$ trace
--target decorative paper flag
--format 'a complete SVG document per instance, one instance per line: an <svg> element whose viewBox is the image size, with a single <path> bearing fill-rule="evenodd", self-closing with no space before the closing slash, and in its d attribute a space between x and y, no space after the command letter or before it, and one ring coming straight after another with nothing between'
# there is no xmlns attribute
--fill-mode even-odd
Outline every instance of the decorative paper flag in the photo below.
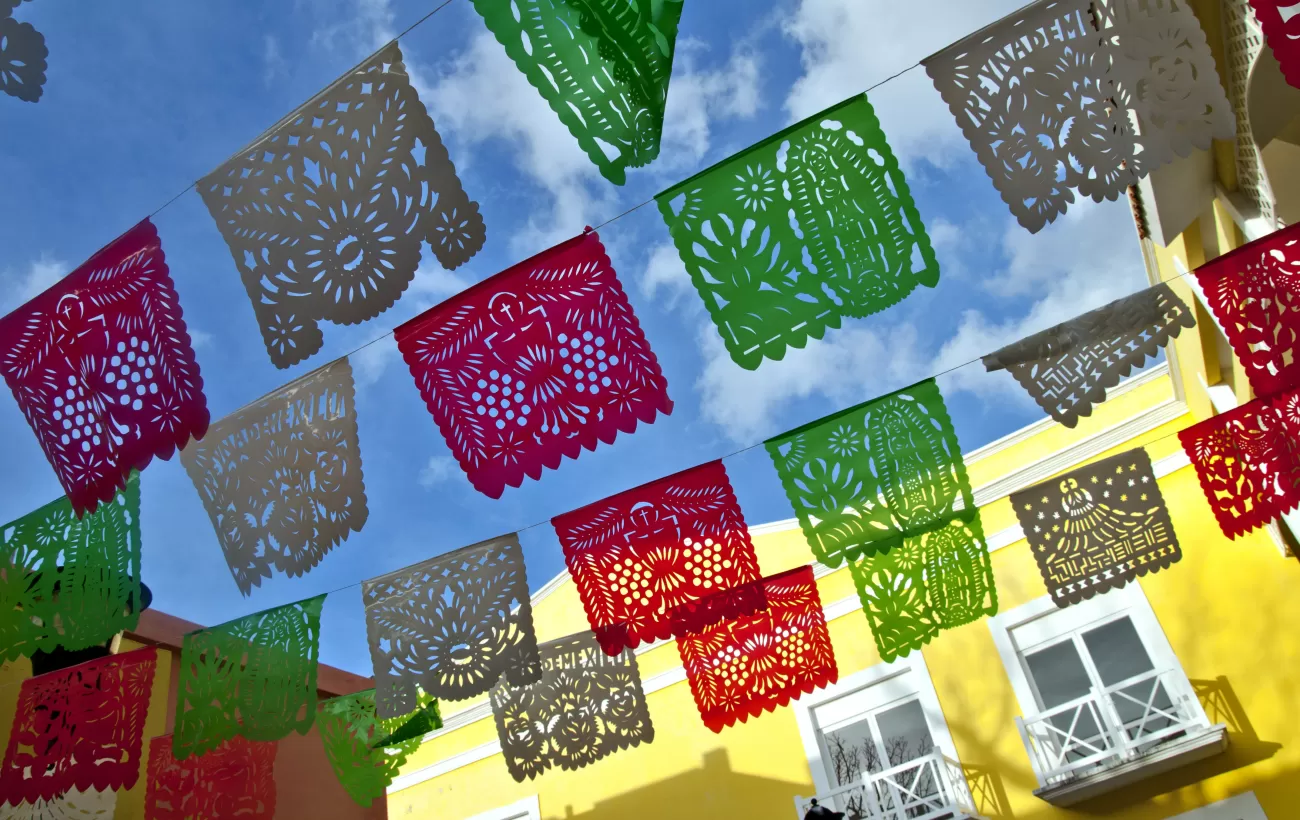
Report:
<svg viewBox="0 0 1300 820"><path fill-rule="evenodd" d="M225 624L184 635L172 752L179 761L193 754L202 755L230 738L242 736L255 741L275 741L295 731L305 735L313 725L316 709L316 685L321 611L326 595L260 612Z"/></svg>
<svg viewBox="0 0 1300 820"><path fill-rule="evenodd" d="M867 98L861 94L793 126L657 196L658 204L679 252L733 359L745 369L756 369L764 358L782 360L788 347L803 348L810 338L822 339L827 328L839 328L842 316L864 317L899 303L919 285L937 286L939 275L938 263L904 177Z"/></svg>
<svg viewBox="0 0 1300 820"><path fill-rule="evenodd" d="M153 738L150 745L145 820L195 820L199 818L237 818L241 820L270 820L275 816L276 798L274 767L277 750L277 743L253 743L241 737L230 738L205 754L178 762L172 755L173 737L167 735Z"/></svg>
<svg viewBox="0 0 1300 820"><path fill-rule="evenodd" d="M522 73L541 94L601 172L610 181L621 186L626 180L625 168L646 166L659 155L665 106L683 0L655 0L649 3L612 0L473 0L476 9Z"/></svg>
<svg viewBox="0 0 1300 820"><path fill-rule="evenodd" d="M78 516L115 497L133 470L143 470L155 456L168 460L175 449L204 434L210 421L200 375L156 230L147 218L42 294L0 320L0 370L42 446Z"/></svg>
<svg viewBox="0 0 1300 820"><path fill-rule="evenodd" d="M64 497L0 528L0 662L59 647L76 651L107 641L119 632L136 627L141 609L141 578L140 495L138 474L133 474L116 498L82 519L76 519L69 501Z"/></svg>
<svg viewBox="0 0 1300 820"><path fill-rule="evenodd" d="M45 84L48 52L43 35L28 23L19 23L11 17L21 0L0 0L0 91L22 100L35 103L39 101Z"/></svg>
<svg viewBox="0 0 1300 820"><path fill-rule="evenodd" d="M1203 491L1225 535L1232 538L1262 526L1295 508L1300 502L1300 461L1279 408L1293 408L1292 397L1282 397L1277 402L1259 399L1207 419L1179 432L1180 441L1196 469Z"/></svg>
<svg viewBox="0 0 1300 820"><path fill-rule="evenodd" d="M156 649L146 648L119 655L113 655L23 681L0 777L0 805L53 800L73 789L79 792L130 789L139 777L144 726L154 678Z"/></svg>
<svg viewBox="0 0 1300 820"><path fill-rule="evenodd" d="M1195 275L1215 316L1224 330L1256 394L1263 397L1300 387L1300 225L1291 225L1219 257L1196 270Z"/></svg>
<svg viewBox="0 0 1300 820"><path fill-rule="evenodd" d="M395 338L432 416L475 489L493 498L500 497L506 485L518 487L526 475L538 480L543 468L557 469L563 457L576 458L584 447L593 451L600 440L610 445L619 432L633 433L638 422L653 423L657 413L670 414L673 406L658 363L645 338L596 232L586 232L488 279L396 329Z"/></svg>
<svg viewBox="0 0 1300 820"><path fill-rule="evenodd" d="M997 594L988 550L978 510L972 508L921 534L910 535L891 550L849 562L850 570L883 661L890 662L922 648L942 630L961 626L997 612Z"/></svg>
<svg viewBox="0 0 1300 820"><path fill-rule="evenodd" d="M1115 0L1095 4L1088 0L1040 0L922 61L1005 202L1022 225L1034 233L1056 219L1074 200L1073 188L1097 201L1115 198L1156 167L1196 149L1208 149L1212 140L1235 137L1235 117L1217 77L1214 59L1196 17L1183 0ZM1101 32L1092 21L1094 7ZM1135 133L1130 116L1136 117L1138 128Z"/></svg>
<svg viewBox="0 0 1300 820"><path fill-rule="evenodd" d="M343 358L296 381L214 424L203 441L191 443L181 454L181 460L202 499L236 583L246 596L276 569L292 577L306 574L353 531L360 531L368 515L359 448L352 369Z"/></svg>
<svg viewBox="0 0 1300 820"><path fill-rule="evenodd" d="M411 753L420 746L424 734L442 727L436 703L427 698L415 715L385 721L376 716L374 689L363 692L326 701L322 706L318 727L328 759L341 784L358 805L369 806L376 798L382 798ZM407 735L404 739L390 743L383 742L398 733ZM418 731L408 732L405 727L409 724L418 724Z"/></svg>
<svg viewBox="0 0 1300 820"><path fill-rule="evenodd" d="M1121 299L1019 341L983 358L987 371L1007 369L1043 409L1064 426L1074 428L1080 417L1090 416L1094 404L1105 402L1107 389L1112 388L1186 328L1195 327L1194 313L1176 296L1168 285L1163 283Z"/></svg>
<svg viewBox="0 0 1300 820"><path fill-rule="evenodd" d="M922 531L949 517L959 507L972 510L974 501L957 437L937 384L932 379L819 420L766 442L788 497L799 518L805 537L820 563L835 568L849 558L886 550L900 543L905 535Z"/></svg>
<svg viewBox="0 0 1300 820"><path fill-rule="evenodd" d="M1052 480L1009 496L1053 600L1062 608L1125 585L1140 576L1163 569L1180 560L1182 553L1146 450L1138 448L1085 466Z"/></svg>
<svg viewBox="0 0 1300 820"><path fill-rule="evenodd" d="M515 687L534 682L541 676L523 553L516 535L512 534L476 544L362 583L368 635L375 676L377 715L382 718L395 718L417 709L419 688L439 700L462 700L487 693L502 675Z"/></svg>
<svg viewBox="0 0 1300 820"><path fill-rule="evenodd" d="M1268 43L1281 68L1282 73L1290 85L1300 88L1300 8L1295 0L1249 0Z"/></svg>
<svg viewBox="0 0 1300 820"><path fill-rule="evenodd" d="M749 594L722 596L731 607L722 609L700 607L700 602L716 593L751 584L762 579L746 523L721 461L715 461L642 486L553 519L570 570L593 630L607 655L619 655L623 649L700 630L724 618L750 613L763 607L761 588L752 587Z"/></svg>
<svg viewBox="0 0 1300 820"><path fill-rule="evenodd" d="M629 649L615 657L606 656L592 633L582 633L545 644L540 649L543 676L539 682L525 687L513 687L503 677L492 690L490 699L500 744L511 776L518 782L535 778L548 769L578 770L619 751L654 741L654 732L635 657Z"/></svg>
<svg viewBox="0 0 1300 820"><path fill-rule="evenodd" d="M90 790L83 792L74 789L53 799L22 803L12 807L0 804L0 819L5 820L115 820L117 792L112 790Z"/></svg>
<svg viewBox="0 0 1300 820"><path fill-rule="evenodd" d="M785 705L798 697L835 682L839 678L836 663L811 565L766 578L762 583L767 603L766 611L728 620L697 634L677 638L677 646L692 692L705 725L714 732Z"/></svg>
<svg viewBox="0 0 1300 820"><path fill-rule="evenodd" d="M229 247L249 295L272 362L283 369L314 355L324 343L319 321L353 325L374 318L394 304L414 279L425 240L442 266L452 270L470 259L484 245L485 229L476 203L468 199L434 124L410 83L395 40L285 119L269 133L203 179L197 188Z"/></svg>

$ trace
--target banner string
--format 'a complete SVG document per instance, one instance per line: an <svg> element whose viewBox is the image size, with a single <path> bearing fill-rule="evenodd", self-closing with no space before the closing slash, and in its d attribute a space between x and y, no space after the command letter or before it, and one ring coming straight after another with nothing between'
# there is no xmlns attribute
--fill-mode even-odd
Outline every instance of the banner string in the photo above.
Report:
<svg viewBox="0 0 1300 820"><path fill-rule="evenodd" d="M729 459L737 457L748 453L764 446L768 438L753 444L747 445L731 451L723 455L709 458L704 460L700 464ZM937 379L950 374L956 371L982 362L984 356L981 355L955 365L918 380L921 381L932 379ZM323 593L317 593L298 600L303 601L323 595L334 595L355 588L360 588L369 578L350 583L336 588ZM514 534L518 535L531 530L550 525L552 519L565 513L561 512L531 524L510 531ZM1152 285L1142 290L1147 290L1161 284L1166 284L1190 275L1196 271L1186 271L1186 272L1175 275L1166 279L1162 279L1156 285ZM1178 435L1179 430L1158 437L1147 441L1141 446L1145 448ZM380 337L368 343L358 350L362 349L383 339L392 334L390 333ZM394 570L388 570L373 577L380 577L391 572L401 571L407 567L400 567ZM688 467L676 468L670 470L667 474L677 473L692 468ZM822 418L830 416L843 410L836 410L819 417ZM239 618L235 618L215 626L220 626L235 620L239 620ZM195 632L203 631L216 627L205 627ZM265 610L257 610L248 614L252 615ZM438 556L436 555L421 560L422 562ZM335 363L345 357L340 357L329 364ZM277 606L291 605L300 601L296 601L289 604L279 605ZM624 491L615 491L609 495L613 495ZM802 425L797 424L790 429L794 429ZM1136 291L1132 294L1127 295L1131 296L1142 291ZM886 393L876 397L879 398L884 395L889 395ZM448 551L455 551L458 547ZM473 542L477 539L469 539ZM439 553L440 556L447 553ZM269 607L273 609L277 607Z"/></svg>
<svg viewBox="0 0 1300 820"><path fill-rule="evenodd" d="M238 156L252 150L276 131L286 120L348 78L355 70L345 72L334 81L265 130L244 148L227 158ZM330 366L350 357L394 335L396 329L391 329L347 353L326 362L311 372ZM390 42L397 42L456 1L445 0L399 33ZM915 62L869 86L855 96L865 95L897 79L922 66L922 62ZM656 200L651 197L600 223L592 229L597 231L638 211ZM192 182L148 215L152 219L200 184L201 178ZM984 356L979 356L953 366L925 378L936 379L980 362ZM734 458L764 446L765 440L732 451L722 456L708 459L704 462ZM249 402L223 418L227 417L280 392L301 380L303 376ZM367 579L362 579L325 592L306 596L302 601L322 595L334 595L361 586ZM517 534L548 525L553 516L513 531ZM1187 271L1161 281L1162 284L1190 275L1193 271ZM1145 447L1174 436L1176 432L1148 441ZM373 54L364 59L358 66L372 58Z"/></svg>

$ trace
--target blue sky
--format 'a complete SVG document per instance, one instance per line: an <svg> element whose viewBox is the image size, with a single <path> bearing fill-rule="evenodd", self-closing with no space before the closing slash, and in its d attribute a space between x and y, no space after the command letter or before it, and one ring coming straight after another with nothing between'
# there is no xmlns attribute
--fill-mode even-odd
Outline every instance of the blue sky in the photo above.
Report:
<svg viewBox="0 0 1300 820"><path fill-rule="evenodd" d="M480 540L526 527L623 489L735 451L848 405L914 382L1147 285L1127 203L1084 204L1035 237L1015 225L921 68L916 68L870 95L904 170L943 267L938 289L920 289L899 307L832 332L824 340L750 373L730 362L686 276L654 206L647 206L601 230L603 239L667 378L675 413L491 500L471 489L430 419L390 336L355 356L361 448L370 515L367 524L303 579L276 577L244 599L235 586L197 495L177 460L154 463L143 475L144 576L158 609L207 625L342 587ZM271 365L233 261L195 191L189 190L154 216L192 335L214 419L373 339L474 282L648 199L665 187L799 119L864 89L1021 5L1010 0L686 0L671 90L662 158L618 188L605 182L484 27L468 0L455 0L400 41L408 67L471 196L480 203L489 236L484 250L454 274L442 270L427 250L415 283L396 307L358 328L324 325L324 351L288 372ZM45 34L50 51L46 92L38 105L0 96L0 309L11 310L52 283L432 8L433 0L323 0L234 5L141 0L107 4L33 0L15 13ZM974 364L940 378L965 451L1042 417L1006 373L988 374ZM58 483L8 391L0 397L0 434L6 468L0 475L0 522L16 518L60 495ZM359 586L330 595L323 620L322 661L370 675ZM725 461L751 525L793 515L761 447ZM521 532L534 590L564 568L558 542L548 523Z"/></svg>

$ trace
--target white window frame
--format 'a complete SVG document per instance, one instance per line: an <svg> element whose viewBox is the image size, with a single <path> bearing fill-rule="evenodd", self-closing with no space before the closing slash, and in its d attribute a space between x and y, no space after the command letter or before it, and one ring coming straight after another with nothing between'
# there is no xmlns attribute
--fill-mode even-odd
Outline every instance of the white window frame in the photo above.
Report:
<svg viewBox="0 0 1300 820"><path fill-rule="evenodd" d="M842 678L836 683L805 696L792 704L805 753L817 794L824 794L836 788L827 775L818 738L819 730L814 714L817 707L857 693L867 688L884 687L882 692L890 703L916 698L920 703L936 750L960 766L960 761L922 653L917 649L906 657L887 664L882 663Z"/></svg>
<svg viewBox="0 0 1300 820"><path fill-rule="evenodd" d="M1029 644L1030 648L1044 646L1088 626L1100 625L1127 615L1146 649L1155 670L1183 669L1139 583L1133 582L1125 586L1063 609L1058 607L1049 595L1041 597L1021 606L988 619L988 627L1024 716L1034 715L1043 711L1035 695L1035 689L1024 658L1012 635L1013 631L1030 626L1033 622L1056 614L1056 630L1044 630L1042 638ZM1180 691L1169 693L1171 697L1189 696L1188 702L1208 727L1209 723L1190 683L1184 690L1179 682Z"/></svg>
<svg viewBox="0 0 1300 820"><path fill-rule="evenodd" d="M541 820L540 805L538 795L533 795L509 805L490 810L473 816L466 820Z"/></svg>

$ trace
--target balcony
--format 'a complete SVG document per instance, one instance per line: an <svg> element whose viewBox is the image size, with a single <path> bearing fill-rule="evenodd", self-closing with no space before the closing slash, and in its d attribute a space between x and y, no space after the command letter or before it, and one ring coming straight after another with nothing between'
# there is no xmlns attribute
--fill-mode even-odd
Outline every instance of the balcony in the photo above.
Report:
<svg viewBox="0 0 1300 820"><path fill-rule="evenodd" d="M912 760L878 773L864 772L860 780L815 797L820 804L845 814L845 820L980 820L971 807L971 801L960 766L936 752ZM811 806L811 798L795 797L796 816L801 820Z"/></svg>
<svg viewBox="0 0 1300 820"><path fill-rule="evenodd" d="M1016 720L1040 786L1034 793L1042 799L1057 806L1068 806L1221 752L1227 745L1226 726L1209 724L1182 669L1173 668L1141 674L1041 713Z"/></svg>

